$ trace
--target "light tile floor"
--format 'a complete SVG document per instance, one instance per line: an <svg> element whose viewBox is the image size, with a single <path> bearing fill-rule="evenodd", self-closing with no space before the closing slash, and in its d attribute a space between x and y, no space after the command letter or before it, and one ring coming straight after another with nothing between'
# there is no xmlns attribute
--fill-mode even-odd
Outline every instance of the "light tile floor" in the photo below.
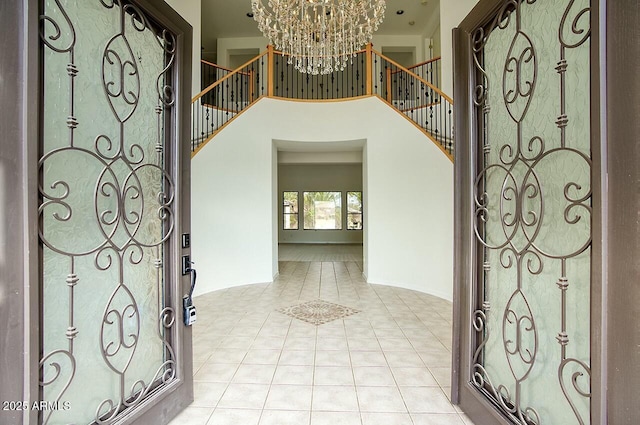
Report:
<svg viewBox="0 0 640 425"><path fill-rule="evenodd" d="M299 261L280 261L280 277L272 283L250 285L223 290L197 297L198 319L194 327L194 380L195 402L172 421L172 425L472 425L471 421L449 402L451 353L451 303L423 293L380 285L367 284L362 277L361 262L340 260L347 256L358 261L357 246L332 254L328 248L307 249L306 254L282 251L280 259L296 257ZM290 317L275 310L283 307L318 299L358 309L360 313L317 326Z"/></svg>

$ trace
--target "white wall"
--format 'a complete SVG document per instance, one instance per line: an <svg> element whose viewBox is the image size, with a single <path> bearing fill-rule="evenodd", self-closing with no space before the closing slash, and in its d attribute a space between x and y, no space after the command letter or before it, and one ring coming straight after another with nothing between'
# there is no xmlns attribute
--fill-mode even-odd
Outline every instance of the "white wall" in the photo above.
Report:
<svg viewBox="0 0 640 425"><path fill-rule="evenodd" d="M453 236L453 163L410 122L379 99L373 97L344 102L316 103L292 102L266 98L259 101L224 129L193 158L192 165L192 207L193 257L199 272L198 294L242 284L271 281L277 270L277 260L274 256L277 249L277 195L274 189L278 171L274 169L276 151L273 140L312 142L366 140L363 152L363 189L366 193L364 209L367 213L367 222L364 233L365 272L368 282L410 288L452 300Z"/></svg>
<svg viewBox="0 0 640 425"><path fill-rule="evenodd" d="M201 91L200 70L201 48L201 0L166 0L166 2L188 22L190 23L193 28L193 40L192 63L192 95L196 95Z"/></svg>
<svg viewBox="0 0 640 425"><path fill-rule="evenodd" d="M225 129L193 158L191 175L192 195L192 257L198 271L197 294L248 283L265 282L271 281L275 273L273 258L274 221L277 208L275 203L276 195L273 182L278 167L274 162L274 148L269 141L260 136L259 126L247 125L248 120L259 118L253 115L261 109L259 104L251 108L241 117Z"/></svg>
<svg viewBox="0 0 640 425"><path fill-rule="evenodd" d="M439 25L431 36L432 50L432 57L436 57L441 56L441 32L440 27Z"/></svg>
<svg viewBox="0 0 640 425"><path fill-rule="evenodd" d="M441 70L442 88L445 94L453 98L453 56L452 33L453 28L456 28L478 2L480 0L449 0L445 2L441 2L440 11L440 41L442 60Z"/></svg>
<svg viewBox="0 0 640 425"><path fill-rule="evenodd" d="M386 49L400 51L410 51L415 52L415 63L421 62L426 60L425 53L425 38L421 35L374 35L372 41L374 48L379 51ZM269 42L268 38L260 37L237 37L233 38L218 38L217 43L217 63L222 66L229 67L229 57L235 52L242 53L250 49L257 49L260 53L265 51Z"/></svg>
<svg viewBox="0 0 640 425"><path fill-rule="evenodd" d="M372 39L373 47L376 50L384 53L383 50L393 51L393 49L405 49L399 51L406 51L406 48L411 48L414 53L415 51L415 60L414 64L426 60L424 55L425 49L424 47L425 41L424 37L420 35L374 35Z"/></svg>
<svg viewBox="0 0 640 425"><path fill-rule="evenodd" d="M224 67L229 67L229 56L235 52L240 54L244 53L249 49L256 50L260 53L266 51L269 40L263 37L240 37L236 38L218 38L217 43L217 64Z"/></svg>
<svg viewBox="0 0 640 425"><path fill-rule="evenodd" d="M361 164L363 160L361 147L359 151L326 152L302 152L280 151L278 153L278 163L281 164Z"/></svg>

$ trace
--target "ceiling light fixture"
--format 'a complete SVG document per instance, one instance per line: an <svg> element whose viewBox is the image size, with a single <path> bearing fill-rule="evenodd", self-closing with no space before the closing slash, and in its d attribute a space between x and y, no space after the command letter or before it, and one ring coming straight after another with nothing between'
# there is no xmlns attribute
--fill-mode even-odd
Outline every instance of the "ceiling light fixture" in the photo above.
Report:
<svg viewBox="0 0 640 425"><path fill-rule="evenodd" d="M246 13L246 16L250 18L253 18L254 17L254 13L250 12Z"/></svg>
<svg viewBox="0 0 640 425"><path fill-rule="evenodd" d="M397 10L396 13L398 15L400 15L404 14L404 10Z"/></svg>
<svg viewBox="0 0 640 425"><path fill-rule="evenodd" d="M289 56L289 64L294 64L296 69L303 73L315 74L327 74L337 70L343 70L351 59L368 43L384 18L384 14L386 7L385 0L252 0L252 9L260 30L280 52Z"/></svg>

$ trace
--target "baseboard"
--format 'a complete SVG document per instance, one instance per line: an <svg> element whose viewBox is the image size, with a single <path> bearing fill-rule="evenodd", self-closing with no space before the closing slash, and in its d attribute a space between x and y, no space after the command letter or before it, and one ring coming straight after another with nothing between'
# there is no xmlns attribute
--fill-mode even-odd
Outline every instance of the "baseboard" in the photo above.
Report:
<svg viewBox="0 0 640 425"><path fill-rule="evenodd" d="M273 276L272 281L274 281L278 278L280 273L279 272L278 270Z"/></svg>

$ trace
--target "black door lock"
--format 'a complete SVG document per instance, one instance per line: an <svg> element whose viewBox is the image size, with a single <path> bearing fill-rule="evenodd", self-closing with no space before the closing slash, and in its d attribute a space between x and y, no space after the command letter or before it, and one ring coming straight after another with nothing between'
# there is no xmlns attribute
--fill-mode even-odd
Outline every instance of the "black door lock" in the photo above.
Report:
<svg viewBox="0 0 640 425"><path fill-rule="evenodd" d="M189 256L182 256L182 263L183 275L190 274L191 276L191 281L190 290L188 294L183 296L183 321L186 326L192 326L196 321L196 308L193 304L193 292L195 287L196 281L196 270L192 266L194 263L191 262Z"/></svg>
<svg viewBox="0 0 640 425"><path fill-rule="evenodd" d="M192 262L190 261L190 257L189 255L186 255L182 256L182 268L181 268L183 277L184 276L190 274Z"/></svg>

